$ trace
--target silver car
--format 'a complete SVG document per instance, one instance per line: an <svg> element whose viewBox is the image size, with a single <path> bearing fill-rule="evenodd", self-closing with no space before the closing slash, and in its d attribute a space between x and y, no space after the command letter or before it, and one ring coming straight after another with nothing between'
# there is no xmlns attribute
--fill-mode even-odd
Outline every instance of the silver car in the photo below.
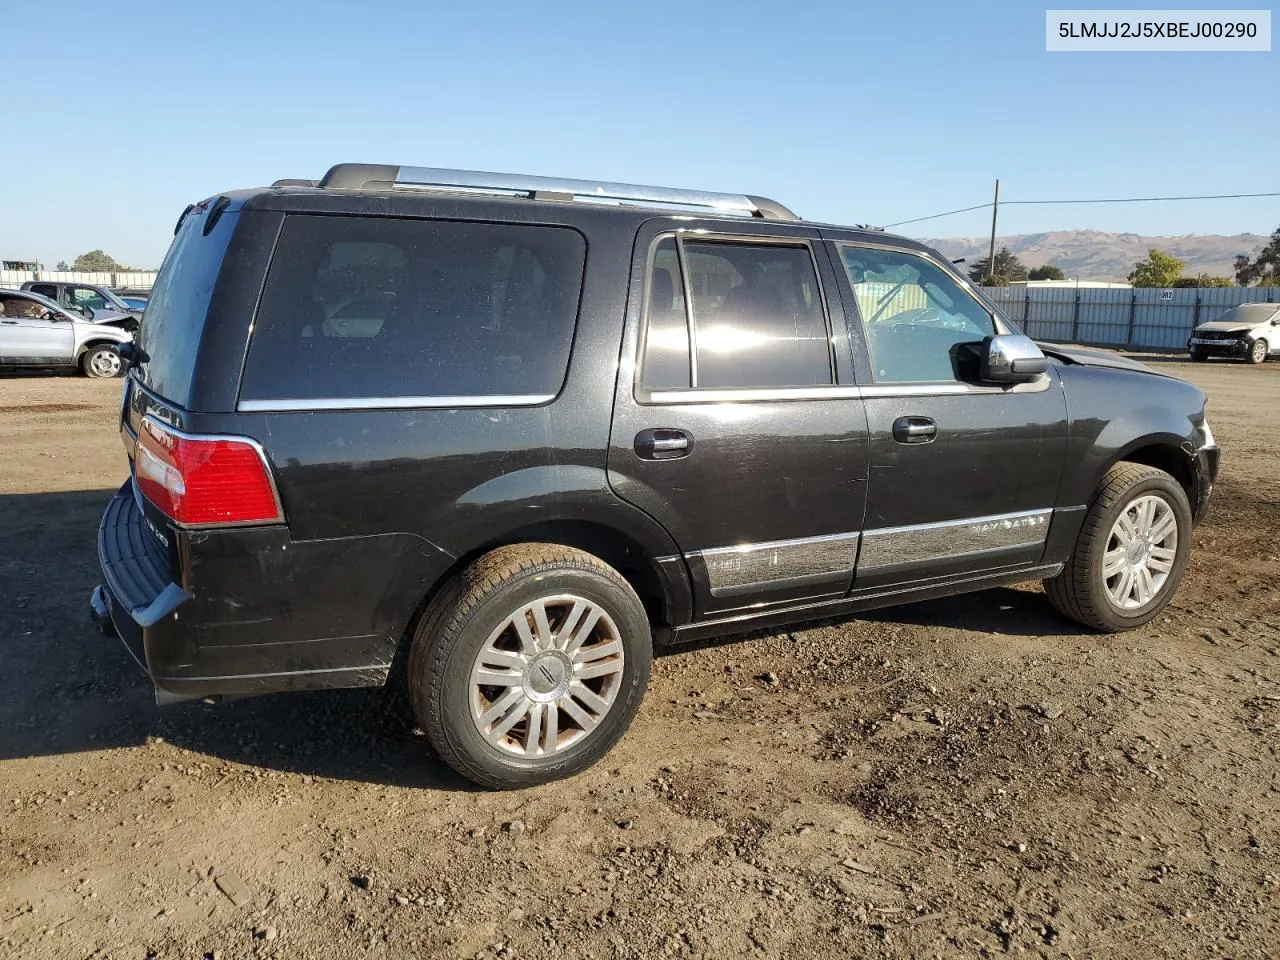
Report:
<svg viewBox="0 0 1280 960"><path fill-rule="evenodd" d="M1194 361L1202 361L1214 357L1232 357L1256 364L1262 363L1272 356L1280 354L1280 303L1253 303L1237 305L1213 320L1199 325L1192 331L1188 343L1189 356Z"/></svg>
<svg viewBox="0 0 1280 960"><path fill-rule="evenodd" d="M124 371L125 365L116 350L117 345L132 342L132 334L123 326L135 321L130 314L82 308L66 309L46 297L27 291L0 289L0 367L30 366L37 367L78 367L89 377L119 377Z"/></svg>

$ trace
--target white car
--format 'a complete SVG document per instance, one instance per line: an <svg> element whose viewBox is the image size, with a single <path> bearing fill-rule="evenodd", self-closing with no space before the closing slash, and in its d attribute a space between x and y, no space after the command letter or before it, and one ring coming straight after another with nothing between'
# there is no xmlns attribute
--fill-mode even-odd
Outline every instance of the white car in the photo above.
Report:
<svg viewBox="0 0 1280 960"><path fill-rule="evenodd" d="M132 335L123 325L135 322L135 318L129 314L84 308L66 309L44 296L28 291L0 289L0 367L78 367L89 377L119 377L124 371L125 365L115 348L133 340Z"/></svg>
<svg viewBox="0 0 1280 960"><path fill-rule="evenodd" d="M1244 360L1253 364L1263 363L1268 357L1280 354L1280 303L1255 303L1237 305L1212 321L1198 325L1191 333L1188 343L1190 358L1194 361L1203 361L1216 356L1226 356Z"/></svg>

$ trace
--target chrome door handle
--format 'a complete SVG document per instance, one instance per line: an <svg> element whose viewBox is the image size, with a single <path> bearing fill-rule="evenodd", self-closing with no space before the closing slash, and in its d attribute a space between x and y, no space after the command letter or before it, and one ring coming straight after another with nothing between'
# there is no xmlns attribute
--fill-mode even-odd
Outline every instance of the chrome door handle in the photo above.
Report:
<svg viewBox="0 0 1280 960"><path fill-rule="evenodd" d="M693 450L693 437L685 431L671 428L655 428L642 431L635 436L634 449L637 455L643 459L658 460L674 459L688 455Z"/></svg>
<svg viewBox="0 0 1280 960"><path fill-rule="evenodd" d="M932 442L937 436L937 426L934 420L926 417L908 416L899 418L893 423L892 433L896 442L908 444L914 444Z"/></svg>

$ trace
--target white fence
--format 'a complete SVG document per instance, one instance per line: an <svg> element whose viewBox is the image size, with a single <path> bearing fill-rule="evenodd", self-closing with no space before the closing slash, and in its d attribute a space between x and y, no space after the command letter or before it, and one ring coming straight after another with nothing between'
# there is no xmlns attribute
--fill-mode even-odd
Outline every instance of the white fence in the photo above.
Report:
<svg viewBox="0 0 1280 960"><path fill-rule="evenodd" d="M153 271L87 272L39 270L35 271L15 270L0 270L0 288L14 289L29 281L54 281L91 284L116 289L149 289L153 286L157 273Z"/></svg>
<svg viewBox="0 0 1280 960"><path fill-rule="evenodd" d="M1065 287L1024 289L989 287L984 291L1000 306L1004 313L1030 336L1037 339L1140 349L1183 349L1191 330L1200 323L1210 321L1237 304L1259 302L1280 303L1280 287L1095 289Z"/></svg>

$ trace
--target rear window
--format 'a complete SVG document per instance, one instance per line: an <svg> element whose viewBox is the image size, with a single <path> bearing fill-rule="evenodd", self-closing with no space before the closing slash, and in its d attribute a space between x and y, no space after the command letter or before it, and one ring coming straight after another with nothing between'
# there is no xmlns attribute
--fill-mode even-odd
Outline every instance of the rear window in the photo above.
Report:
<svg viewBox="0 0 1280 960"><path fill-rule="evenodd" d="M585 241L577 231L561 227L443 221L293 215L287 218L275 251L255 323L241 388L241 401L272 401L283 410L294 400L313 408L330 401L347 408L398 400L407 405L454 400L541 402L557 395L564 380L574 333L585 259Z"/></svg>
<svg viewBox="0 0 1280 960"><path fill-rule="evenodd" d="M164 260L149 299L139 335L139 345L151 357L141 369L144 383L158 394L179 405L187 405L199 341L222 262L239 216L229 211L219 217L208 235L203 233L208 214L194 209L185 219Z"/></svg>

